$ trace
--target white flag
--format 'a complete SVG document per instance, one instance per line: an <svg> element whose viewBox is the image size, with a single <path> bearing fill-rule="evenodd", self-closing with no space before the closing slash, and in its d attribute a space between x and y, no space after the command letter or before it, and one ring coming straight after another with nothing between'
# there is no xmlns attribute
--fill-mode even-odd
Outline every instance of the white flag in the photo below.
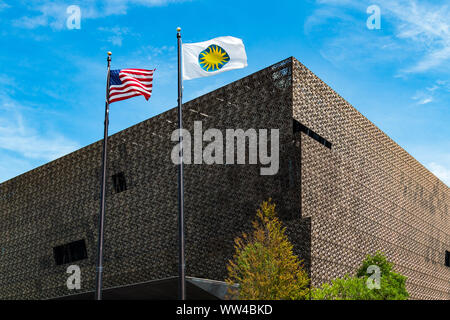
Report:
<svg viewBox="0 0 450 320"><path fill-rule="evenodd" d="M231 36L227 36L223 37L219 37L208 41L196 43L184 44L182 45L183 57L183 79L188 80L215 75L219 73L235 69L245 68L247 65L247 57L244 45L242 40Z"/></svg>

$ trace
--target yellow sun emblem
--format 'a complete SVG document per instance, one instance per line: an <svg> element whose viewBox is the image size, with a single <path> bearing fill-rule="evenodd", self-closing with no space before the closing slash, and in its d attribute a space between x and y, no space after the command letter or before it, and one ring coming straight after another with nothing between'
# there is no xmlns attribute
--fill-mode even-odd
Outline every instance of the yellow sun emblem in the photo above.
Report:
<svg viewBox="0 0 450 320"><path fill-rule="evenodd" d="M204 50L199 54L199 63L203 70L209 72L213 72L219 70L229 62L230 58L227 52L221 47L217 45L210 45Z"/></svg>

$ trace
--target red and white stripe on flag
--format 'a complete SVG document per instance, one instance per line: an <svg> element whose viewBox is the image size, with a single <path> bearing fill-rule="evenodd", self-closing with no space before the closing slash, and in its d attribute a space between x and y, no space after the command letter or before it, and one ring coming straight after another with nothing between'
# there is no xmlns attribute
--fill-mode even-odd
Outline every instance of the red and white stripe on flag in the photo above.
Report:
<svg viewBox="0 0 450 320"><path fill-rule="evenodd" d="M152 92L152 86L154 70L138 69L122 69L120 70L110 70L110 77L109 102L110 103L123 100L137 96L142 95L148 100L151 96Z"/></svg>

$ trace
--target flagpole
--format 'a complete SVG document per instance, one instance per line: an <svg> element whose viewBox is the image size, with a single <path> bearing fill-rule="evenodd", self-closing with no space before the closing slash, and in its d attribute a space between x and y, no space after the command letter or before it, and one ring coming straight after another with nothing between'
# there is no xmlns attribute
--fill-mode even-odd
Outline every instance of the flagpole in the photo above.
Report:
<svg viewBox="0 0 450 320"><path fill-rule="evenodd" d="M182 51L181 28L177 27L178 56L178 111L179 133L179 142L180 150L179 155L180 159L179 163L178 180L179 218L178 216L179 239L179 300L186 300L185 275L185 249L184 220L184 192L183 169L183 140L182 131L183 127L182 122L182 92L183 88L182 77L182 67L181 62Z"/></svg>
<svg viewBox="0 0 450 320"><path fill-rule="evenodd" d="M103 251L104 229L105 208L106 184L107 153L108 132L109 120L109 97L110 75L111 52L108 52L107 65L107 81L106 92L105 109L104 132L103 146L102 159L102 175L101 186L100 209L99 223L98 244L97 269L96 280L96 285L95 300L102 300L102 286L103 264Z"/></svg>

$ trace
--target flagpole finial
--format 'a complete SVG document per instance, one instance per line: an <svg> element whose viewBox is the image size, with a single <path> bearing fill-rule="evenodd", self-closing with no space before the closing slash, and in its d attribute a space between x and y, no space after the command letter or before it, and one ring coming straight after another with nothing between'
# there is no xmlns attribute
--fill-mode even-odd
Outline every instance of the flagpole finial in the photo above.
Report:
<svg viewBox="0 0 450 320"><path fill-rule="evenodd" d="M181 28L179 27L177 27L177 32L180 32L181 30Z"/></svg>
<svg viewBox="0 0 450 320"><path fill-rule="evenodd" d="M109 56L113 55L112 54L111 50L110 52L109 50L107 54L109 55L107 56Z"/></svg>

